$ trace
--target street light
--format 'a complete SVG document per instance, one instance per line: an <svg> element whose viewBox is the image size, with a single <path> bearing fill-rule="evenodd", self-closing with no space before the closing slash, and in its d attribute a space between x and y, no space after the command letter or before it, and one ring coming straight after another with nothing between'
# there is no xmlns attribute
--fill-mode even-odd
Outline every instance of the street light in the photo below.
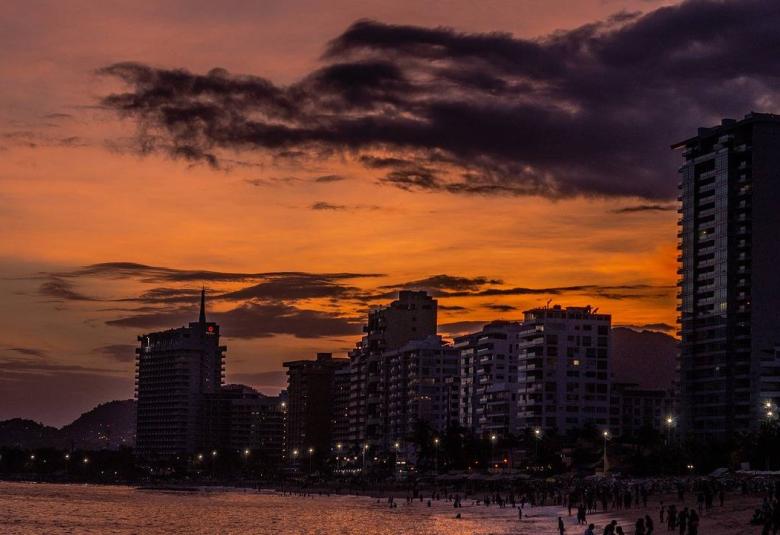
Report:
<svg viewBox="0 0 780 535"><path fill-rule="evenodd" d="M541 440L542 436L542 432L541 428L535 428L534 431L534 435L536 440L535 443L535 457L538 461L538 453L539 443Z"/></svg>
<svg viewBox="0 0 780 535"><path fill-rule="evenodd" d="M437 436L433 441L435 446L435 473L439 474L438 473L438 458L439 444L440 440Z"/></svg>
<svg viewBox="0 0 780 535"><path fill-rule="evenodd" d="M491 449L490 462L490 466L494 466L494 447L498 437L494 434L491 434L490 439Z"/></svg>
<svg viewBox="0 0 780 535"><path fill-rule="evenodd" d="M606 475L608 471L607 445L607 441L610 439L610 434L608 430L604 430L602 434L603 435L604 443L603 456L604 474Z"/></svg>
<svg viewBox="0 0 780 535"><path fill-rule="evenodd" d="M363 471L364 476L365 475L366 469L366 453L369 447L369 445L368 444L364 444L362 450Z"/></svg>
<svg viewBox="0 0 780 535"><path fill-rule="evenodd" d="M667 416L666 420L665 420L667 428L667 446L670 445L671 441L671 434L672 428L674 424L674 418L670 415L671 416Z"/></svg>
<svg viewBox="0 0 780 535"><path fill-rule="evenodd" d="M314 449L313 447L309 447L308 449L309 457L309 474L311 474L312 468L312 459L314 451Z"/></svg>

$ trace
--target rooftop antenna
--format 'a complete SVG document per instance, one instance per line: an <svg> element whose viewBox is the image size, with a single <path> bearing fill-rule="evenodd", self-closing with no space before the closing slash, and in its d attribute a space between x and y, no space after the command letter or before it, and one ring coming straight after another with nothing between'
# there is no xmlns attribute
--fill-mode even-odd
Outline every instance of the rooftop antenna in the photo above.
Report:
<svg viewBox="0 0 780 535"><path fill-rule="evenodd" d="M205 284L202 288L201 295L200 307L199 322L202 325L206 323L205 308Z"/></svg>
<svg viewBox="0 0 780 535"><path fill-rule="evenodd" d="M552 298L551 298L547 300L545 307L545 309L549 309L549 307L552 301Z"/></svg>

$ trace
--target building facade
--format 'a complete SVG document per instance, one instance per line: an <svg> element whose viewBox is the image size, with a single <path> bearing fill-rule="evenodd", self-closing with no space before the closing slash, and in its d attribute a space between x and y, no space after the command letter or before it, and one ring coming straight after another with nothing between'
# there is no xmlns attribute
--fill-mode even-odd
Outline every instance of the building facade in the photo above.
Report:
<svg viewBox="0 0 780 535"><path fill-rule="evenodd" d="M302 456L312 449L314 457L319 460L329 455L336 427L337 372L350 366L347 358L333 358L332 353L318 353L315 360L288 361L283 364L287 369L288 384L287 421L287 448L289 453Z"/></svg>
<svg viewBox="0 0 780 535"><path fill-rule="evenodd" d="M387 370L387 404L380 409L387 422L382 445L385 449L390 449L395 442L403 440L414 433L419 424L428 425L435 432L442 433L449 427L457 424L458 416L457 383L451 380L458 377L459 353L455 348L443 343L439 336L430 336L421 340L412 340L395 350L385 352L383 356Z"/></svg>
<svg viewBox="0 0 780 535"><path fill-rule="evenodd" d="M599 313L590 307L562 307L557 305L525 311L523 324L518 336L518 401L520 408L518 417L521 428L564 433L591 425L607 430L609 425L610 394L611 315Z"/></svg>
<svg viewBox="0 0 780 535"><path fill-rule="evenodd" d="M459 351L460 367L459 420L460 425L480 436L517 434L519 430L518 367L517 350L521 326L518 322L495 321L486 325L478 332L457 337L454 341L455 348Z"/></svg>
<svg viewBox="0 0 780 535"><path fill-rule="evenodd" d="M765 380L765 371L775 366L774 348L780 340L780 278L776 275L780 261L780 116L751 113L740 121L724 119L719 126L699 129L697 135L672 146L682 150L684 161L680 169L679 272L679 313L681 329L680 379L681 423L684 432L705 437L723 437L757 428L764 415L761 408L767 403L777 403L780 395L775 382Z"/></svg>
<svg viewBox="0 0 780 535"><path fill-rule="evenodd" d="M219 345L219 325L205 320L205 289L201 294L200 316L198 322L191 322L188 326L139 336L140 347L136 349L136 376L137 428L136 451L138 455L149 458L164 457L193 453L209 442L205 417L207 397L219 393L224 377L224 357L225 347Z"/></svg>
<svg viewBox="0 0 780 535"><path fill-rule="evenodd" d="M365 444L384 445L390 418L387 413L389 371L384 354L400 348L409 341L420 340L436 335L437 323L437 302L424 291L399 291L398 299L386 306L378 307L369 311L367 323L364 327L365 335L350 353L350 391L348 411L350 423L349 428L349 441L352 445L361 447Z"/></svg>

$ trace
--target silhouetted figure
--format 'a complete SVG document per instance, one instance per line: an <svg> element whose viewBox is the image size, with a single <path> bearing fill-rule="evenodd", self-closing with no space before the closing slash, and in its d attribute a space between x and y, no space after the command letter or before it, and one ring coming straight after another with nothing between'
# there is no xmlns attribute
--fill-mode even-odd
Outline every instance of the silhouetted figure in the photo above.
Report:
<svg viewBox="0 0 780 535"><path fill-rule="evenodd" d="M652 520L649 515L645 515L645 531L646 535L652 535L654 530L654 524Z"/></svg>
<svg viewBox="0 0 780 535"><path fill-rule="evenodd" d="M640 517L636 522L635 525L635 535L646 535L644 519Z"/></svg>
<svg viewBox="0 0 780 535"><path fill-rule="evenodd" d="M563 521L561 517L558 517L558 530L560 535L562 535L566 532L565 527Z"/></svg>

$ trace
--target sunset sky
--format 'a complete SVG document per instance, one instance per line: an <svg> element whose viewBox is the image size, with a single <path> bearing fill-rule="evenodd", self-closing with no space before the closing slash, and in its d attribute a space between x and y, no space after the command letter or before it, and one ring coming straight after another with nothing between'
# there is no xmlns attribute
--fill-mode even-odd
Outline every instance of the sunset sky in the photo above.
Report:
<svg viewBox="0 0 780 535"><path fill-rule="evenodd" d="M399 288L428 289L439 297L441 333L447 337L491 319L520 319L524 309L546 303L595 306L613 315L613 322L674 332L676 265L676 168L681 159L668 146L725 117L777 110L780 9L774 2L686 2L597 0L283 1L56 2L13 1L4 3L0 31L0 419L21 416L61 426L99 402L132 397L133 347L140 333L183 325L196 317L197 294L204 285L210 295L209 318L220 323L226 339L228 379L275 393L284 382L281 362L323 351L346 352L357 340L367 308L389 301Z"/></svg>

